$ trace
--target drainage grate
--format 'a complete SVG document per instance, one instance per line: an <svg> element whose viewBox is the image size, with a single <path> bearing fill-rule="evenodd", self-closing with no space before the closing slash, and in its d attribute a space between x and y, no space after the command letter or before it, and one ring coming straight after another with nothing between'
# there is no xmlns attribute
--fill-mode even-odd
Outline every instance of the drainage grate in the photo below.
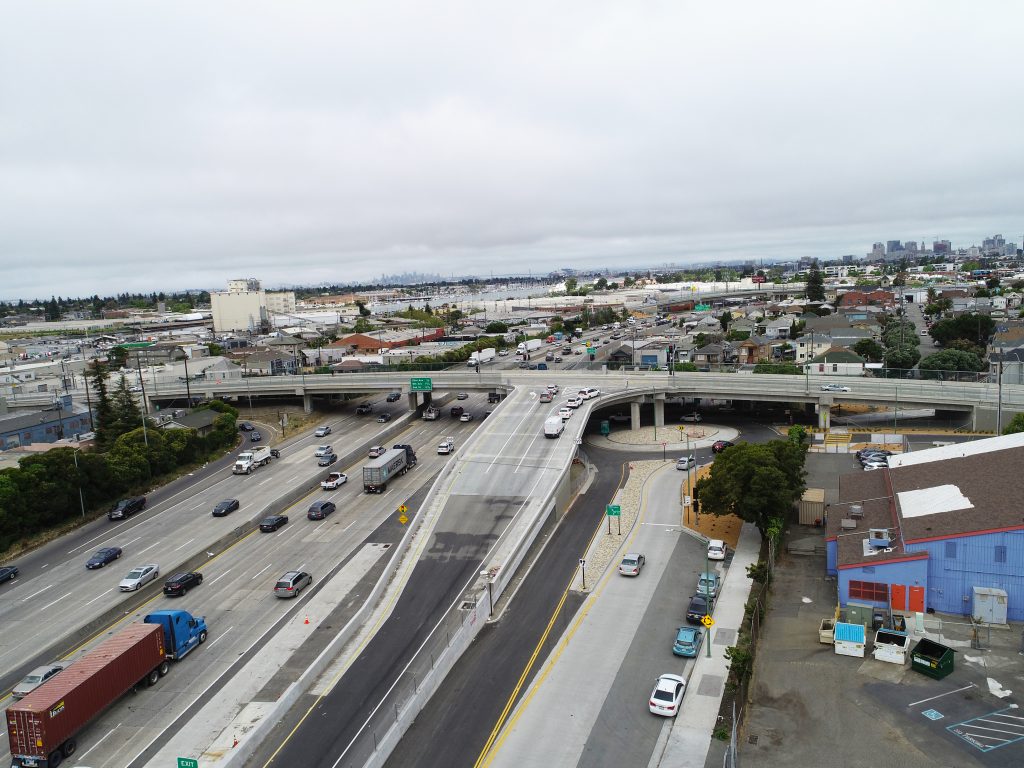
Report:
<svg viewBox="0 0 1024 768"><path fill-rule="evenodd" d="M459 609L463 611L467 611L475 609L476 605L476 601L465 601L460 605Z"/></svg>

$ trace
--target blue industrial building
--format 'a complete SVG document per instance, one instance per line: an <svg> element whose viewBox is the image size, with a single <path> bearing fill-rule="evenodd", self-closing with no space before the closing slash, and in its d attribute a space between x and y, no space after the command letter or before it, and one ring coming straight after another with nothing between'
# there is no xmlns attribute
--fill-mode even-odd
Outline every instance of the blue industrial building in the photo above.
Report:
<svg viewBox="0 0 1024 768"><path fill-rule="evenodd" d="M19 410L0 415L0 451L36 443L51 443L63 439L74 439L79 435L90 432L92 428L90 415L86 406L78 407L69 395L63 395L53 405L42 409Z"/></svg>
<svg viewBox="0 0 1024 768"><path fill-rule="evenodd" d="M827 522L827 571L837 579L840 604L867 603L905 613L934 611L982 618L1004 612L1008 620L1024 621L1024 515L1019 506L1020 473L1024 467L1024 434L1013 434L890 457L889 468L841 476L839 503L832 506ZM988 602L979 610L979 600L998 602L1000 610L994 611Z"/></svg>

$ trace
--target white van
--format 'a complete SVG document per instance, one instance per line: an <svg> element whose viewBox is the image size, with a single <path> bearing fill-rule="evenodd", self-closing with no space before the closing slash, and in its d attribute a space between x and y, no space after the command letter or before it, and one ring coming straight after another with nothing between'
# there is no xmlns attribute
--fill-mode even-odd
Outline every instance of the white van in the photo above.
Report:
<svg viewBox="0 0 1024 768"><path fill-rule="evenodd" d="M546 419L544 423L544 433L546 438L557 438L562 434L564 427L563 419L559 416L551 416Z"/></svg>

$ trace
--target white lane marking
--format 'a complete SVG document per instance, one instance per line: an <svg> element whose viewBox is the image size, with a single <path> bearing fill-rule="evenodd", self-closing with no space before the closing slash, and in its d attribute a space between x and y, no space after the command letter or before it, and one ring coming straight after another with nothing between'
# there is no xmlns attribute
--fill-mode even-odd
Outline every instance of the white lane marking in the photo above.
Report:
<svg viewBox="0 0 1024 768"><path fill-rule="evenodd" d="M217 638L210 642L209 642L208 646L211 647L213 646L227 635L228 635L233 628L233 625L223 630L219 631Z"/></svg>
<svg viewBox="0 0 1024 768"><path fill-rule="evenodd" d="M191 508L190 511L194 511L203 507L207 505L203 502Z"/></svg>
<svg viewBox="0 0 1024 768"><path fill-rule="evenodd" d="M126 546L142 539L144 537L140 536L139 536L126 542L122 545L122 549Z"/></svg>
<svg viewBox="0 0 1024 768"><path fill-rule="evenodd" d="M30 600L49 589L56 585L50 584L34 593L22 599L22 603L23 602Z"/></svg>
<svg viewBox="0 0 1024 768"><path fill-rule="evenodd" d="M66 598L72 595L72 593L68 593L45 605L39 610L44 610L48 608Z"/></svg>
<svg viewBox="0 0 1024 768"><path fill-rule="evenodd" d="M117 729L120 725L120 722L100 738L86 751L77 755L75 759L79 760L95 749Z"/></svg>
<svg viewBox="0 0 1024 768"><path fill-rule="evenodd" d="M233 569L229 568L229 569L225 571L221 574L208 582L210 584L214 583L219 580L225 576L233 570Z"/></svg>
<svg viewBox="0 0 1024 768"><path fill-rule="evenodd" d="M145 548L134 554L142 555L141 554L157 546L159 546L160 542L158 541L148 547Z"/></svg>
<svg viewBox="0 0 1024 768"><path fill-rule="evenodd" d="M921 700L913 702L907 705L911 707L931 701L955 693L961 692L975 687L973 683L964 687L941 694Z"/></svg>
<svg viewBox="0 0 1024 768"><path fill-rule="evenodd" d="M250 579L251 580L255 579L261 575L271 567L272 567L272 564L268 564L268 565L264 567L264 569L253 575Z"/></svg>
<svg viewBox="0 0 1024 768"><path fill-rule="evenodd" d="M186 546L192 542L195 541L195 538L191 539L190 539L182 544L175 548L174 551L176 551Z"/></svg>
<svg viewBox="0 0 1024 768"><path fill-rule="evenodd" d="M118 590L110 589L100 594L100 595L84 604L85 605L90 605L94 602L103 598L108 595L109 592L115 592Z"/></svg>

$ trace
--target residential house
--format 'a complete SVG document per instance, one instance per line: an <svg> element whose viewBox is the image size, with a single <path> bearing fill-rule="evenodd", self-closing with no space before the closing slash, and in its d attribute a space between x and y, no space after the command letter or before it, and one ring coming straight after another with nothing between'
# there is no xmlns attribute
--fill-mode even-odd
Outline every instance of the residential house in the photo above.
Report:
<svg viewBox="0 0 1024 768"><path fill-rule="evenodd" d="M168 419L161 422L159 426L163 429L194 429L200 437L204 437L214 431L216 419L222 414L211 409L200 409L188 412L176 411Z"/></svg>
<svg viewBox="0 0 1024 768"><path fill-rule="evenodd" d="M733 344L736 351L736 361L738 365L753 365L763 362L773 362L783 359L783 349L788 343L777 339L771 339L765 336L754 335L745 340Z"/></svg>
<svg viewBox="0 0 1024 768"><path fill-rule="evenodd" d="M733 364L737 359L737 354L732 345L726 342L718 343L705 344L694 351L693 362L698 368L719 369L724 366Z"/></svg>
<svg viewBox="0 0 1024 768"><path fill-rule="evenodd" d="M786 339L790 338L790 333L793 323L793 318L784 315L784 316L772 319L763 320L756 330L757 334L764 336L770 339Z"/></svg>
<svg viewBox="0 0 1024 768"><path fill-rule="evenodd" d="M866 360L850 350L836 347L832 347L823 353L812 358L804 367L806 373L817 375L864 376Z"/></svg>
<svg viewBox="0 0 1024 768"><path fill-rule="evenodd" d="M847 291L838 297L839 305L843 307L868 305L875 306L879 306L890 310L896 306L895 295L892 291L880 289L870 291L856 290Z"/></svg>

